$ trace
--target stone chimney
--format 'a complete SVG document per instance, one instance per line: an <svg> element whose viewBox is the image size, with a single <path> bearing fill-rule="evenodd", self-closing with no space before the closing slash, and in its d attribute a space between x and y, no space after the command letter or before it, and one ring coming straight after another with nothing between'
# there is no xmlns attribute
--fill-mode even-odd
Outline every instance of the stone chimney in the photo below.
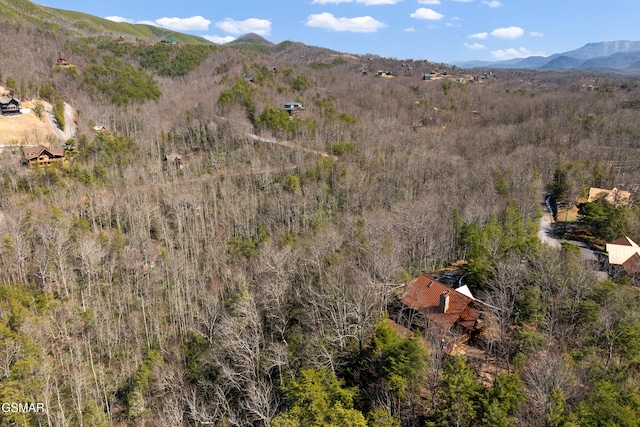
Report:
<svg viewBox="0 0 640 427"><path fill-rule="evenodd" d="M439 313L446 313L449 307L449 291L446 291L441 294L440 293L439 309Z"/></svg>

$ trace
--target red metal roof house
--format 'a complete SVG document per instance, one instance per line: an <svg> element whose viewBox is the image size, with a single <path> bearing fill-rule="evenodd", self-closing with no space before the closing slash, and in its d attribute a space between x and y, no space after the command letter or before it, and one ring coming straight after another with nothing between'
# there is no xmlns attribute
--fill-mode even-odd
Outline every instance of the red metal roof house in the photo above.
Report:
<svg viewBox="0 0 640 427"><path fill-rule="evenodd" d="M466 341L477 328L481 314L478 305L474 299L426 275L421 275L406 290L401 300L404 306L402 312L403 321L399 322L410 327L426 328L434 324L442 328L446 332L452 332L458 337L457 341Z"/></svg>

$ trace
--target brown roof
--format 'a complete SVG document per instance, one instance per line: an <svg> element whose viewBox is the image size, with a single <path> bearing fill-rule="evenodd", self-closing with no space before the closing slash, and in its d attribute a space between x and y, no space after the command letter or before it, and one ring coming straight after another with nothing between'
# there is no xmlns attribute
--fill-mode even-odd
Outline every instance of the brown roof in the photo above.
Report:
<svg viewBox="0 0 640 427"><path fill-rule="evenodd" d="M629 191L621 190L614 188L610 190L606 189L590 187L589 191L588 202L593 202L599 198L604 196L605 200L610 203L616 205L629 205L631 200L631 194Z"/></svg>
<svg viewBox="0 0 640 427"><path fill-rule="evenodd" d="M24 147L23 151L25 158L29 160L36 159L45 151L52 157L60 157L64 156L64 150L61 148L50 148L40 145L36 147Z"/></svg>
<svg viewBox="0 0 640 427"><path fill-rule="evenodd" d="M461 293L426 275L420 275L413 283L405 293L402 299L403 303L410 308L418 311L425 315L428 319L437 323L446 329L450 329L455 325L459 325L467 329L472 329L481 314L476 307L473 299ZM448 308L445 313L440 313L440 296L448 291L449 303Z"/></svg>
<svg viewBox="0 0 640 427"><path fill-rule="evenodd" d="M636 253L633 255L622 264L622 266L628 275L632 275L636 273L640 273L640 254Z"/></svg>
<svg viewBox="0 0 640 427"><path fill-rule="evenodd" d="M0 104L2 104L6 105L12 103L16 104L20 104L20 100L16 98L12 97L3 97L1 98L0 99Z"/></svg>
<svg viewBox="0 0 640 427"><path fill-rule="evenodd" d="M622 236L610 243L611 244L625 246L637 246L631 239L626 236Z"/></svg>

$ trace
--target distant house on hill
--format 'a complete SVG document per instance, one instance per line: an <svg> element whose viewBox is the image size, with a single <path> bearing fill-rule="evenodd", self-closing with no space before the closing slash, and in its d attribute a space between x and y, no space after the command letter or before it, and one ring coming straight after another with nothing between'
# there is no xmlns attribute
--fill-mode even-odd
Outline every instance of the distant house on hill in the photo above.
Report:
<svg viewBox="0 0 640 427"><path fill-rule="evenodd" d="M3 116L4 115L20 114L21 103L18 99L11 97L4 97L0 99L0 110Z"/></svg>
<svg viewBox="0 0 640 427"><path fill-rule="evenodd" d="M35 165L47 166L53 163L64 161L64 152L62 148L51 148L40 145L36 147L23 147L24 163L30 166L37 166Z"/></svg>
<svg viewBox="0 0 640 427"><path fill-rule="evenodd" d="M631 205L632 197L630 191L621 190L614 188L611 190L591 187L589 190L588 202L592 202L601 198L604 198L606 201L615 206L619 206L622 205L627 206Z"/></svg>
<svg viewBox="0 0 640 427"><path fill-rule="evenodd" d="M178 44L178 41L176 41L172 39L163 39L159 42L167 44Z"/></svg>
<svg viewBox="0 0 640 427"><path fill-rule="evenodd" d="M626 274L630 275L640 274L640 247L627 236L623 236L610 243L605 244L608 255L609 264L620 266Z"/></svg>
<svg viewBox="0 0 640 427"><path fill-rule="evenodd" d="M291 102L284 104L284 109L288 112L291 117L297 117L303 114L306 109L301 103L297 102Z"/></svg>
<svg viewBox="0 0 640 427"><path fill-rule="evenodd" d="M425 329L434 325L440 327L444 336L453 337L456 344L468 340L475 331L479 330L481 312L478 304L467 287L456 290L426 275L421 275L412 284L408 286L401 300L403 307L398 315L398 323L411 329Z"/></svg>

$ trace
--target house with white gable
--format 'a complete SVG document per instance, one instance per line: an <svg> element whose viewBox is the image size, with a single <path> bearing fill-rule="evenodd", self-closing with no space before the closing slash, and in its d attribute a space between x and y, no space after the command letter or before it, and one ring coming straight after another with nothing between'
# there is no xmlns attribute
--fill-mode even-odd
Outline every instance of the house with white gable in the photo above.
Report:
<svg viewBox="0 0 640 427"><path fill-rule="evenodd" d="M640 246L626 236L622 236L614 241L606 244L606 250L608 254L609 265L620 265L626 274L630 275L640 274Z"/></svg>

